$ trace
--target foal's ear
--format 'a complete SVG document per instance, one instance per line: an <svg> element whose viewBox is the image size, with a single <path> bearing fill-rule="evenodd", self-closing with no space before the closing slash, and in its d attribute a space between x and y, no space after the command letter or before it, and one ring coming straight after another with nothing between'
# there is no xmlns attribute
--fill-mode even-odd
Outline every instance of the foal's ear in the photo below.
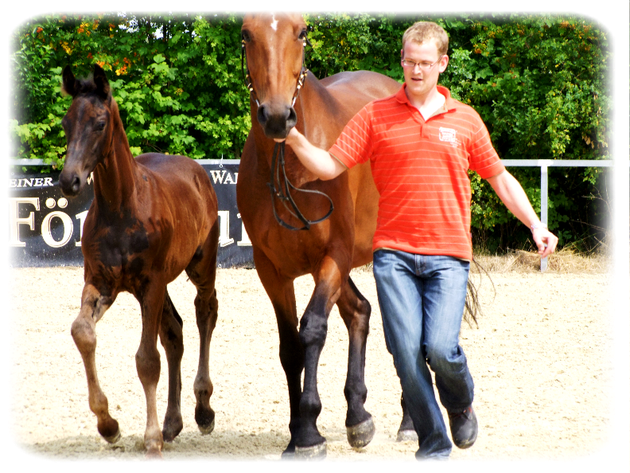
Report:
<svg viewBox="0 0 630 473"><path fill-rule="evenodd" d="M108 98L110 94L110 86L104 71L98 64L95 64L94 67L93 79L96 86L96 92L104 101Z"/></svg>
<svg viewBox="0 0 630 473"><path fill-rule="evenodd" d="M78 90L78 85L70 66L66 66L63 71L63 76L62 91L72 96L73 97L77 94Z"/></svg>

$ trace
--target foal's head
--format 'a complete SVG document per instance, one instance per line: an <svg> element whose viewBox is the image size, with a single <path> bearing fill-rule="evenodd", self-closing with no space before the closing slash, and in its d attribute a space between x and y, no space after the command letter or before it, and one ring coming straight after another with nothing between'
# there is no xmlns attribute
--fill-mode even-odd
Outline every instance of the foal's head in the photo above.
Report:
<svg viewBox="0 0 630 473"><path fill-rule="evenodd" d="M284 138L296 123L297 119L293 104L299 78L302 71L307 30L306 25L300 14L256 14L244 16L242 28L242 37L247 66L252 89L252 95L259 101L257 119L268 138Z"/></svg>
<svg viewBox="0 0 630 473"><path fill-rule="evenodd" d="M63 76L63 90L74 98L67 113L62 120L62 125L66 134L67 150L64 166L59 178L59 184L65 196L74 196L78 194L85 184L89 175L108 152L112 145L112 107L114 103L111 96L111 90L103 69L95 64L93 78L89 80L76 80L69 66L64 69Z"/></svg>

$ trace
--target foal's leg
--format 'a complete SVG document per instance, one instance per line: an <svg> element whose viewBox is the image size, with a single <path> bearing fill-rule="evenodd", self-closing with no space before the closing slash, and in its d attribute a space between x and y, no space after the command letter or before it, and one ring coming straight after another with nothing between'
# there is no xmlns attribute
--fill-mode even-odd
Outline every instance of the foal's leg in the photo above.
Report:
<svg viewBox="0 0 630 473"><path fill-rule="evenodd" d="M120 439L120 432L118 422L111 417L108 410L108 401L101 389L98 379L95 361L96 339L95 326L98 321L113 302L113 298L104 296L92 285L87 282L83 289L80 314L72 324L71 333L75 343L82 357L87 376L90 408L97 417L98 432L109 442L114 443Z"/></svg>
<svg viewBox="0 0 630 473"><path fill-rule="evenodd" d="M348 440L352 447L357 448L366 446L373 439L375 428L371 415L363 408L367 397L367 389L365 383L365 367L366 347L371 309L369 302L363 297L349 277L347 283L343 285L341 295L337 303L341 316L348 330L349 338L348 372L344 392L348 405L346 424Z"/></svg>
<svg viewBox="0 0 630 473"><path fill-rule="evenodd" d="M213 385L211 381L209 370L210 345L213 332L216 325L218 314L218 304L215 287L219 229L217 220L211 230L203 247L198 250L186 270L188 275L197 288L197 294L195 299L196 319L200 340L198 369L193 388L196 398L195 419L202 434L207 435L213 431L215 423L215 413L210 405L210 398L213 392Z"/></svg>
<svg viewBox="0 0 630 473"><path fill-rule="evenodd" d="M161 368L160 357L157 347L157 339L160 329L162 312L166 291L166 285L159 282L152 282L139 298L142 314L142 331L140 345L136 355L136 364L138 375L145 392L147 411L147 420L144 441L148 457L161 457L161 452L163 445L163 435L158 421L157 410L156 394Z"/></svg>
<svg viewBox="0 0 630 473"><path fill-rule="evenodd" d="M172 302L166 290L161 320L160 335L160 339L165 351L168 363L169 377L169 381L168 404L162 431L164 440L170 442L180 433L183 427L183 423L181 413L181 362L184 350L182 329L183 323Z"/></svg>

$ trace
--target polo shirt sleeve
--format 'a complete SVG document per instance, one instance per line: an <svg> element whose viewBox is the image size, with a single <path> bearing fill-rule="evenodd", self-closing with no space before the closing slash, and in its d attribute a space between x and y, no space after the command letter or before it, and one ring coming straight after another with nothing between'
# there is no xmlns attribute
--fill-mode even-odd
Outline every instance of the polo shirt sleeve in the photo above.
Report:
<svg viewBox="0 0 630 473"><path fill-rule="evenodd" d="M372 134L369 104L363 108L347 123L339 137L329 150L329 153L347 167L350 168L358 164L363 163L369 160L372 152Z"/></svg>
<svg viewBox="0 0 630 473"><path fill-rule="evenodd" d="M505 168L491 142L490 136L486 126L479 115L475 113L477 119L476 130L473 134L469 150L469 168L479 174L481 178L486 179L497 175L504 171Z"/></svg>

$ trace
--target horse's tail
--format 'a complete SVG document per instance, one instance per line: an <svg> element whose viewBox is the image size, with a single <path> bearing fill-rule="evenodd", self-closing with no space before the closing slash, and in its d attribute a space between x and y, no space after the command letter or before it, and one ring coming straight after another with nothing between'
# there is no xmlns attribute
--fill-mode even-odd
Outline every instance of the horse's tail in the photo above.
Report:
<svg viewBox="0 0 630 473"><path fill-rule="evenodd" d="M469 276L467 287L467 291L464 314L464 319L472 328L473 322L478 328L478 322L477 317L482 315L481 306L479 299L479 288L481 284L481 279L484 273L487 276L494 290L494 284L489 274L481 264L473 258L473 263L479 276L479 279L477 283L473 282Z"/></svg>

